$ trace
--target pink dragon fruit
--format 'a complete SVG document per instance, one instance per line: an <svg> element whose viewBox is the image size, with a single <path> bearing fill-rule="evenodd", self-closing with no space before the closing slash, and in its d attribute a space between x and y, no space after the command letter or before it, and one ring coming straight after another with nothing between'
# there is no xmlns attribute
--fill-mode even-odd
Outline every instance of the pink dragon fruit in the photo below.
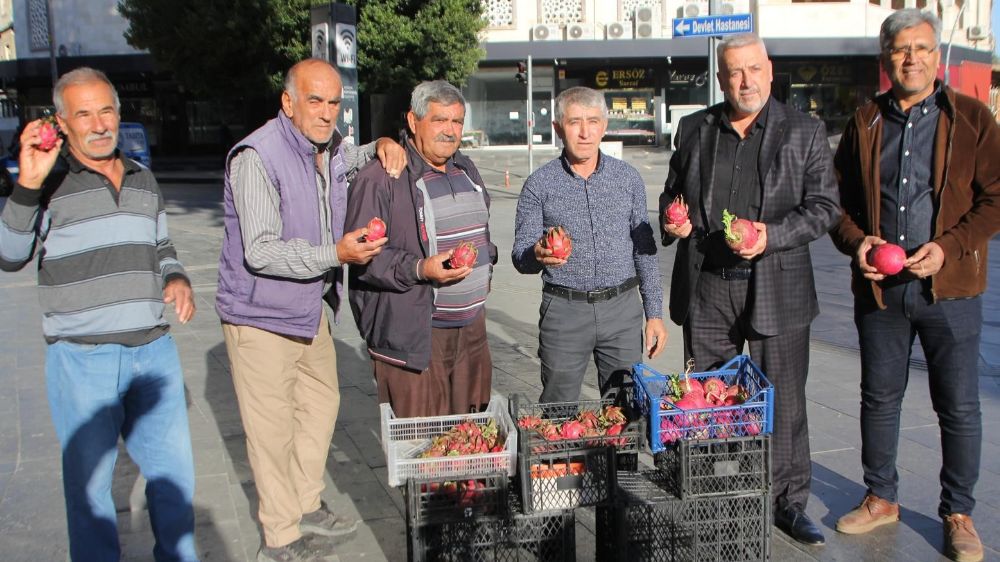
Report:
<svg viewBox="0 0 1000 562"><path fill-rule="evenodd" d="M665 216L668 224L676 226L680 226L687 222L689 217L688 207L684 202L683 196L679 194L667 208L665 211Z"/></svg>
<svg viewBox="0 0 1000 562"><path fill-rule="evenodd" d="M449 261L451 268L457 269L464 267L473 267L476 262L478 254L478 250L475 245L467 241L463 241L455 248Z"/></svg>
<svg viewBox="0 0 1000 562"><path fill-rule="evenodd" d="M561 226L556 226L549 229L546 233L543 239L543 247L547 248L552 252L552 256L561 259L566 259L570 256L572 249L572 241L565 229Z"/></svg>
<svg viewBox="0 0 1000 562"><path fill-rule="evenodd" d="M903 268L906 257L906 253L904 249L896 244L887 243L874 246L869 250L867 257L868 264L872 266L881 274L889 276L898 274Z"/></svg>
<svg viewBox="0 0 1000 562"><path fill-rule="evenodd" d="M56 145L59 138L59 130L55 118L51 116L43 117L39 133L40 141L37 147L41 150L47 152L53 149Z"/></svg>
<svg viewBox="0 0 1000 562"><path fill-rule="evenodd" d="M373 217L367 225L368 234L366 236L367 241L376 241L385 237L387 229L386 224L378 217Z"/></svg>

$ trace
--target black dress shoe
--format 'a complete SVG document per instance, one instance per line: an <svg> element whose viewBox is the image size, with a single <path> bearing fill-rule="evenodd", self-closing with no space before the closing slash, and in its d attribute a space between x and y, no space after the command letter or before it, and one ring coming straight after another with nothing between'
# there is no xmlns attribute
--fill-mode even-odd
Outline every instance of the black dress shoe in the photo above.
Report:
<svg viewBox="0 0 1000 562"><path fill-rule="evenodd" d="M792 538L801 543L809 545L821 545L825 544L825 540L824 536L820 530L802 510L794 507L775 510L775 525Z"/></svg>

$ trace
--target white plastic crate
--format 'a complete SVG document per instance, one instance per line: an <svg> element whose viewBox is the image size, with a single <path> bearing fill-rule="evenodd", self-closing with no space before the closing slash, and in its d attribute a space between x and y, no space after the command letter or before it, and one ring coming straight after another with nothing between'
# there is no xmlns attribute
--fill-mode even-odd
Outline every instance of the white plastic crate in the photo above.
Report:
<svg viewBox="0 0 1000 562"><path fill-rule="evenodd" d="M409 478L467 478L505 472L511 477L516 473L517 437L516 427L509 415L506 399L494 393L485 412L472 414L408 418L397 418L388 403L380 404L381 416L382 445L385 452L389 486L403 486ZM507 436L502 452L429 458L416 458L430 445L433 438L446 432L459 423L470 421L480 424L486 424L491 419L495 420L499 430Z"/></svg>

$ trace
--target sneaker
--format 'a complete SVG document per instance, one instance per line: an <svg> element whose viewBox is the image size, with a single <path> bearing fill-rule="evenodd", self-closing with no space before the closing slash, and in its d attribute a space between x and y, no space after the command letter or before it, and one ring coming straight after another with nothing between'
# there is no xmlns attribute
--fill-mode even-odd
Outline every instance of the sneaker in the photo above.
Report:
<svg viewBox="0 0 1000 562"><path fill-rule="evenodd" d="M948 557L957 562L978 562L984 559L984 551L981 541L973 525L972 519L969 515L961 514L952 514L944 517L945 543L945 553Z"/></svg>
<svg viewBox="0 0 1000 562"><path fill-rule="evenodd" d="M257 562L327 562L329 553L318 550L310 544L304 536L289 544L279 547L274 548L262 545L257 555Z"/></svg>
<svg viewBox="0 0 1000 562"><path fill-rule="evenodd" d="M332 513L328 508L325 502L321 502L320 508L315 511L303 515L299 525L300 531L304 533L312 533L325 536L342 536L351 534L355 532L359 523L356 519Z"/></svg>
<svg viewBox="0 0 1000 562"><path fill-rule="evenodd" d="M836 531L847 534L860 534L869 532L877 527L899 521L900 517L898 504L891 502L868 493L861 504L856 508L843 516L837 521Z"/></svg>

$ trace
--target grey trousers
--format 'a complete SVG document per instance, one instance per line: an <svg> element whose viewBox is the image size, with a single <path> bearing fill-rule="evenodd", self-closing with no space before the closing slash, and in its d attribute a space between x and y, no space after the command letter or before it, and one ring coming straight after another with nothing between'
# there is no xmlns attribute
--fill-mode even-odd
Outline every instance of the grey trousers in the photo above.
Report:
<svg viewBox="0 0 1000 562"><path fill-rule="evenodd" d="M809 361L809 326L784 330L776 336L761 336L750 327L750 280L726 280L704 271L699 279L695 297L683 328L686 359L694 358L697 372L716 369L748 347L752 359L774 386L774 408L772 446L772 498L776 509L795 507L804 510L810 495L811 469L806 396L805 390Z"/></svg>
<svg viewBox="0 0 1000 562"><path fill-rule="evenodd" d="M622 373L630 371L632 366L642 358L643 323L644 313L638 290L634 289L608 300L595 303L575 301L545 293L540 307L538 355L541 361L541 377L543 391L539 399L541 403L572 401L578 400L588 364L592 356L598 370L598 383L602 394L620 380Z"/></svg>

